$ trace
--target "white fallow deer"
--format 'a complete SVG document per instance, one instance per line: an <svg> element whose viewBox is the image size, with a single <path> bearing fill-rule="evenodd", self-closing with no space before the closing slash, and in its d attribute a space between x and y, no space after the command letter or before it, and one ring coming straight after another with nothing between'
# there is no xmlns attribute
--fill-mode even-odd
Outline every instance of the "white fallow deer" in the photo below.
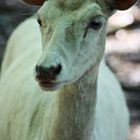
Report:
<svg viewBox="0 0 140 140"><path fill-rule="evenodd" d="M99 65L103 55L106 35L106 25L108 17L117 9L124 10L135 4L136 0L47 0L24 0L29 3L32 4L42 5L36 15L39 26L37 23L35 17L29 19L20 25L13 34L9 41L2 67L0 82L0 140L125 140L126 138L129 125L129 116L125 100L120 87L114 76L103 62Z"/></svg>

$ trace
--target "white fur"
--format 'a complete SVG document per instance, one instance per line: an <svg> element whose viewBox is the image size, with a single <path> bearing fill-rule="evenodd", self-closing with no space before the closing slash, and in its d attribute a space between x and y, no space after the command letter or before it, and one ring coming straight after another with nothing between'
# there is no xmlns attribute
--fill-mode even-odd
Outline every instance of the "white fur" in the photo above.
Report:
<svg viewBox="0 0 140 140"><path fill-rule="evenodd" d="M0 140L125 140L127 133L129 120L128 113L124 97L118 82L111 72L103 62L102 62L98 71L98 66L104 50L105 30L105 26L98 32L94 33L90 30L87 36L83 42L82 38L76 42L78 48L72 48L76 50L71 50L71 48L75 42L72 40L71 44L66 42L64 38L64 29L68 27L68 19L71 23L71 18L67 19L65 15L61 17L61 23L59 20L61 13L58 8L53 14L55 16L53 20L49 15L51 15L51 8L48 11L46 4L39 12L40 15L50 12L47 16L49 24L54 26L51 38L48 42L46 39L45 31L42 31L43 45L43 55L41 48L41 38L39 29L34 18L29 19L20 25L13 34L9 41L2 67L0 83ZM33 74L34 68L37 62L39 58L38 64L42 64L46 67L57 61L62 62L63 68L56 81L62 81L66 80L71 81L66 83L54 91L42 91L34 79ZM102 14L99 5L93 3L95 10L89 10L82 19L86 17L90 12L96 14ZM81 47L78 43L81 42L88 45L86 49ZM97 87L96 84L97 73L99 73ZM63 52L69 60L64 59ZM84 9L89 3L83 5ZM55 20L58 16L57 25ZM79 24L79 28L83 26ZM77 39L80 35L76 35ZM55 14L57 10L57 16ZM103 19L101 20L105 21L107 20ZM77 34L76 30L74 34Z"/></svg>

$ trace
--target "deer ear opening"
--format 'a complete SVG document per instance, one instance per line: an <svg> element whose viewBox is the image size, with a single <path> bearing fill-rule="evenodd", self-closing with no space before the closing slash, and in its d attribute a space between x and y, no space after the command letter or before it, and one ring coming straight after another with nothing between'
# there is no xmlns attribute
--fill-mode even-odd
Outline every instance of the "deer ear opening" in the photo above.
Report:
<svg viewBox="0 0 140 140"><path fill-rule="evenodd" d="M114 9L121 10L125 10L129 8L136 3L137 0L114 0L114 3L110 6Z"/></svg>
<svg viewBox="0 0 140 140"><path fill-rule="evenodd" d="M43 5L43 4L45 0L22 0L25 2L32 5Z"/></svg>

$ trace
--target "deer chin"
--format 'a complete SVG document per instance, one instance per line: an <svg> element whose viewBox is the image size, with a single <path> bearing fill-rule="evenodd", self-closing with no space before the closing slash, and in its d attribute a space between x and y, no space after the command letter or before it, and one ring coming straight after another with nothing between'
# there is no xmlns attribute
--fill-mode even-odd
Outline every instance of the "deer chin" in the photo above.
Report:
<svg viewBox="0 0 140 140"><path fill-rule="evenodd" d="M91 69L91 68L87 70L87 71L79 73L79 74L72 79L61 81L38 81L39 85L40 86L42 90L47 91L55 91L63 87L63 86L75 83L77 81L81 80Z"/></svg>
<svg viewBox="0 0 140 140"><path fill-rule="evenodd" d="M54 91L58 90L66 85L68 85L76 82L79 78L78 77L72 80L68 80L61 82L55 82L57 81L53 82L48 82L46 81L42 82L38 82L39 85L42 90L47 91Z"/></svg>
<svg viewBox="0 0 140 140"><path fill-rule="evenodd" d="M47 91L54 91L61 88L61 86L62 88L65 83L63 82L56 82L58 83L54 82L39 82L39 86L40 86L42 90Z"/></svg>

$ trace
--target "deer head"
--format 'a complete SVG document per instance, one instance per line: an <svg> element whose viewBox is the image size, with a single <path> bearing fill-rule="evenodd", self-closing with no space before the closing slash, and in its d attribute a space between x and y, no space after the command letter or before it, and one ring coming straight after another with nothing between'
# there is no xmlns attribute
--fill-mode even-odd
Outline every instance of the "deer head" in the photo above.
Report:
<svg viewBox="0 0 140 140"><path fill-rule="evenodd" d="M23 0L30 4L42 5L40 9L37 14L37 19L40 29L42 37L42 41L43 53L36 67L35 71L35 75L41 87L46 90L54 90L59 87L61 87L66 84L74 82L82 77L92 66L97 68L100 62L103 55L105 43L106 29L106 25L109 15L108 13L112 10L119 9L124 10L128 8L134 4L137 0L95 0L47 0L49 1L41 0Z"/></svg>

